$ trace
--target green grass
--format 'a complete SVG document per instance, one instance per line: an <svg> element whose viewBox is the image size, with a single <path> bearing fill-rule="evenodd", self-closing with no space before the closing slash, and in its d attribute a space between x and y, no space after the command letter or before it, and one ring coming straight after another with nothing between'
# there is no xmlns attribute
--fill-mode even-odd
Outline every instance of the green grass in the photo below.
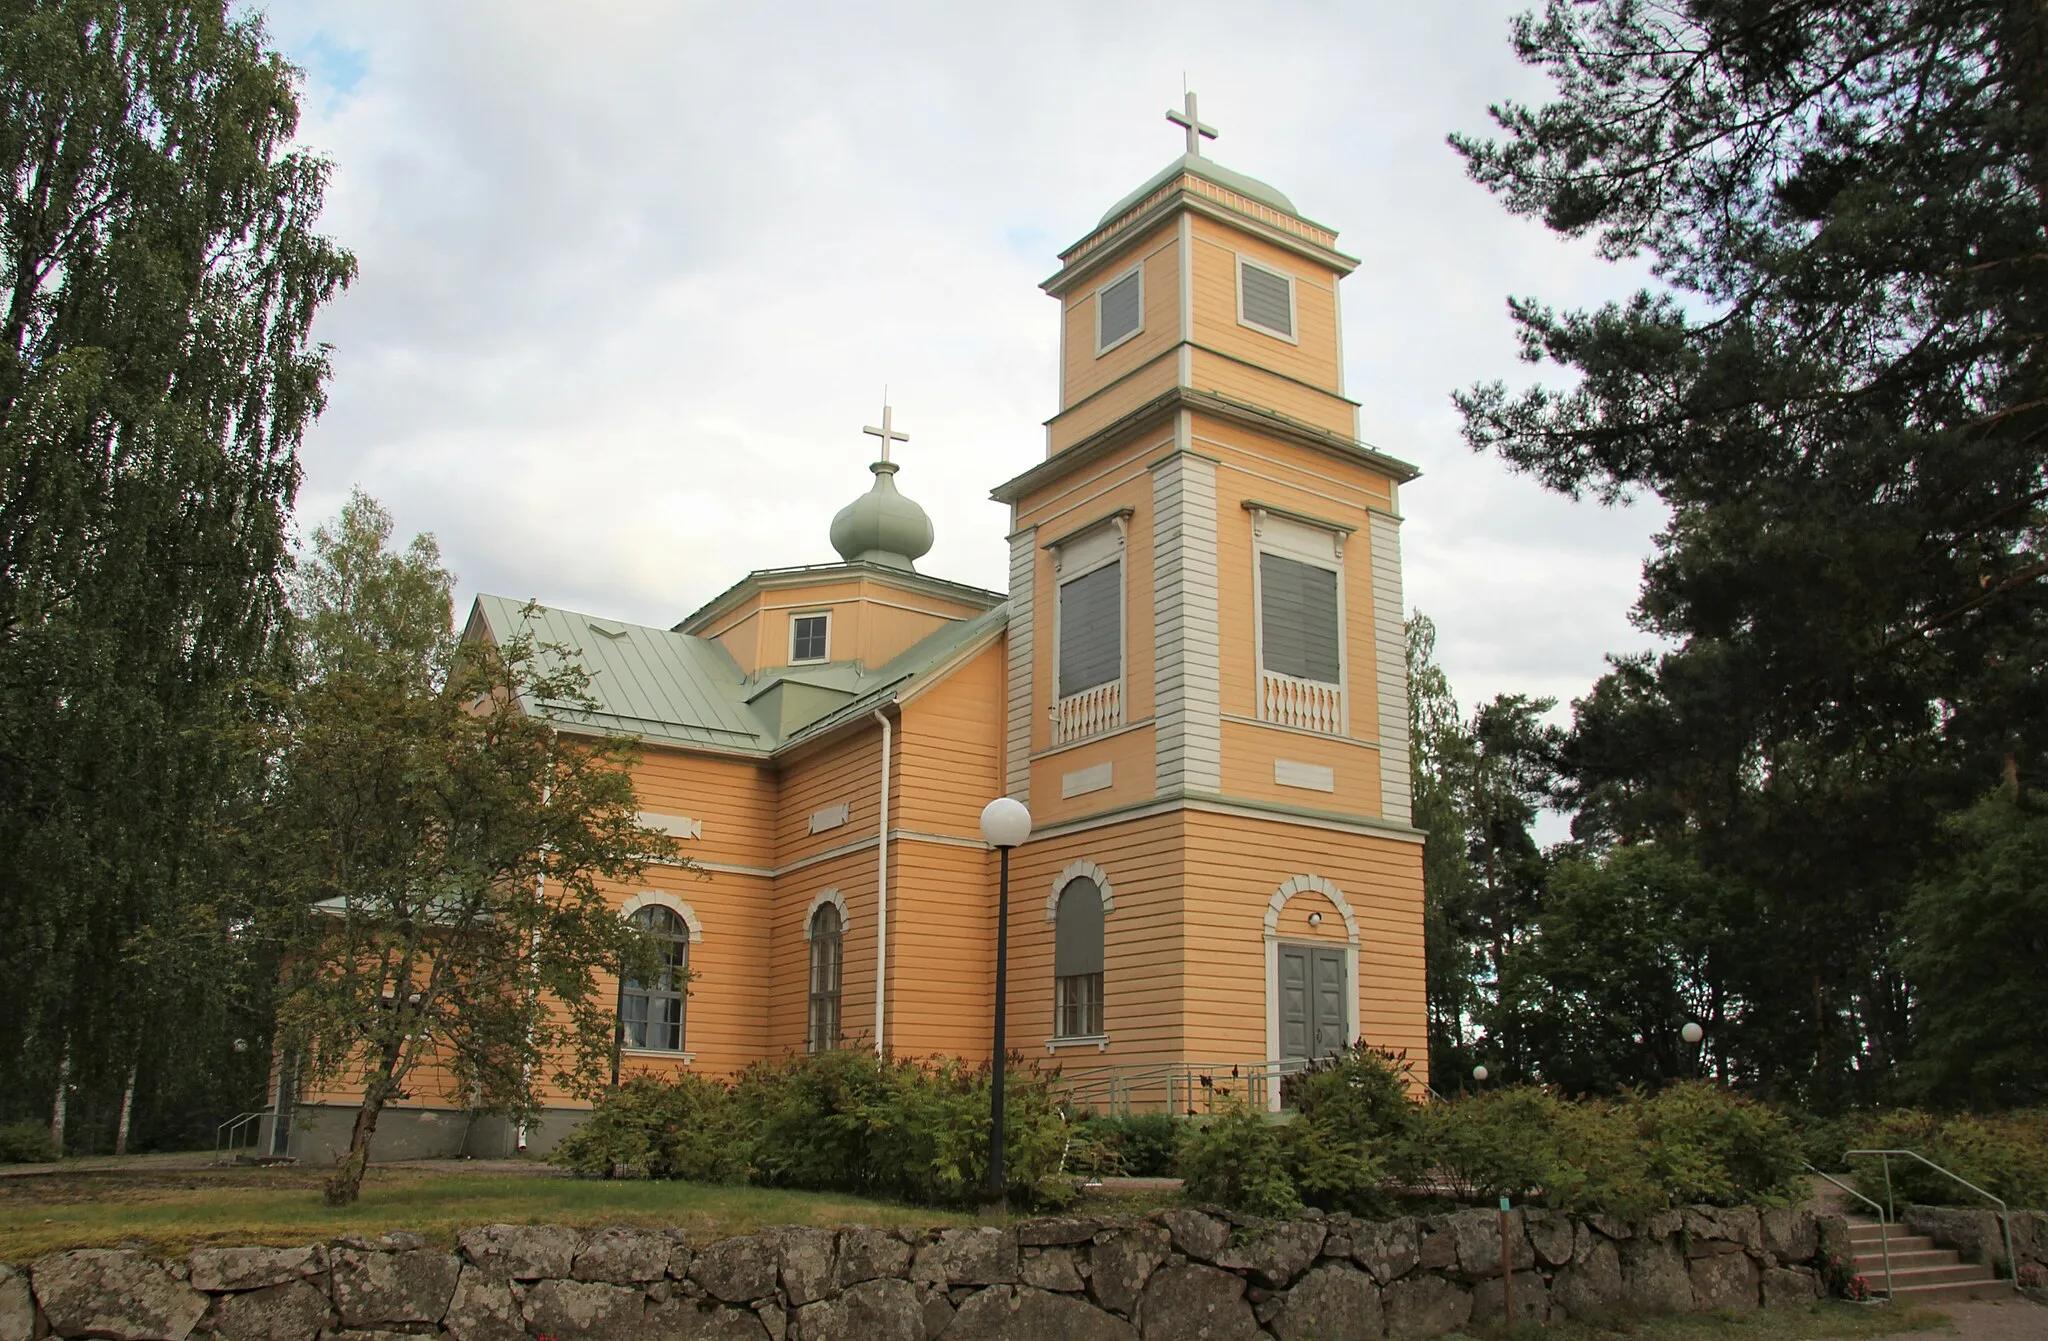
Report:
<svg viewBox="0 0 2048 1341"><path fill-rule="evenodd" d="M1831 1338L1886 1337L1909 1331L1953 1329L1941 1314L1913 1308L1872 1307L1825 1301L1806 1307L1736 1314L1706 1314L1622 1320L1604 1324L1559 1323L1546 1327L1522 1326L1510 1333L1500 1328L1446 1337L1443 1341L1471 1341L1472 1336L1494 1339L1510 1337L1515 1341L1611 1341L1616 1338L1631 1338L1637 1341L1826 1341Z"/></svg>
<svg viewBox="0 0 2048 1341"><path fill-rule="evenodd" d="M158 1254L179 1253L197 1244L298 1244L355 1231L412 1230L447 1245L463 1227L496 1222L601 1225L683 1226L695 1236L741 1233L772 1224L953 1225L972 1218L961 1213L828 1194L670 1183L583 1180L543 1175L426 1173L372 1167L357 1205L336 1209L322 1203L320 1169L245 1169L119 1172L96 1170L0 1179L0 1261L21 1262L58 1249L136 1244Z"/></svg>

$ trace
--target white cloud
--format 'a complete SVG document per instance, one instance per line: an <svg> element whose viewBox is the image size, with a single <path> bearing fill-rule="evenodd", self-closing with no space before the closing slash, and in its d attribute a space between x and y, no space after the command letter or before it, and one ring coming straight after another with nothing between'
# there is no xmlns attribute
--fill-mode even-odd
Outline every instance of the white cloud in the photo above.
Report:
<svg viewBox="0 0 2048 1341"><path fill-rule="evenodd" d="M1556 498L1464 448L1449 393L1476 380L1524 381L1502 302L1510 292L1579 304L1622 292L1638 280L1500 210L1442 141L1447 130L1484 131L1487 102L1542 91L1506 50L1506 17L1524 1L1433 6L1044 4L1025 6L444 3L306 2L271 7L272 36L309 74L302 139L336 161L325 228L359 255L362 277L317 329L335 348L331 406L306 443L302 518L330 515L353 483L382 498L405 530L434 530L465 590L528 595L647 622L670 623L751 568L830 559L828 518L866 486L871 423L885 382L911 436L900 484L932 513L939 537L924 570L993 587L1005 583L1004 513L986 491L1039 459L1055 393L1056 309L1036 288L1065 246L1179 149L1162 117L1185 70L1222 134L1215 157L1280 187L1363 261L1345 287L1347 378L1369 440L1428 472L1404 493L1409 598L1439 622L1441 655L1466 702L1503 690L1582 694L1609 652L1644 644L1625 619L1656 510L1606 511Z"/></svg>

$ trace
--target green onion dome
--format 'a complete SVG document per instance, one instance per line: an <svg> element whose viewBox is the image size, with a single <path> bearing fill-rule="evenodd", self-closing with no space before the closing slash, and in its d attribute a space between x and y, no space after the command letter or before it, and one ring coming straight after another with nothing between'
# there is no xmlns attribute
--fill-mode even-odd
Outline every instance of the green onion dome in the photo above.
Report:
<svg viewBox="0 0 2048 1341"><path fill-rule="evenodd" d="M836 514L830 526L830 543L847 562L867 562L914 572L914 560L929 552L935 538L932 523L922 507L898 492L893 478L899 469L898 463L883 460L869 467L876 477L872 489Z"/></svg>

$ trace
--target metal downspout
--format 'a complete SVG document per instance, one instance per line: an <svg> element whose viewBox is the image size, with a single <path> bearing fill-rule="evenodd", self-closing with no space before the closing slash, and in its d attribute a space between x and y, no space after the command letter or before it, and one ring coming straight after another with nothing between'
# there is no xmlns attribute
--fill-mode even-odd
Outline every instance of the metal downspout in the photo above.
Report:
<svg viewBox="0 0 2048 1341"><path fill-rule="evenodd" d="M890 781L892 742L892 724L883 710L877 709L872 714L882 727L882 742L878 834L878 884L877 888L875 1018L874 1025L875 1048L878 1054L884 1053L887 932L888 916L888 840L890 813Z"/></svg>

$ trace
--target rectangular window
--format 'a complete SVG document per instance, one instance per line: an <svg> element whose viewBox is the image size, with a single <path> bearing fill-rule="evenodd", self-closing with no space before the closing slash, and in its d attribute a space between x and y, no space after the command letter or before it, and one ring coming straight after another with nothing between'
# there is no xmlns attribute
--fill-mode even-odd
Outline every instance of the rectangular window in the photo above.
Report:
<svg viewBox="0 0 2048 1341"><path fill-rule="evenodd" d="M1100 1038L1104 1033L1103 1010L1103 973L1064 975L1056 980L1056 1036L1060 1038Z"/></svg>
<svg viewBox="0 0 2048 1341"><path fill-rule="evenodd" d="M1121 560L1114 560L1059 585L1058 695L1062 698L1117 680L1121 674L1122 629L1121 624Z"/></svg>
<svg viewBox="0 0 2048 1341"><path fill-rule="evenodd" d="M1264 670L1298 679L1334 685L1339 682L1341 663L1337 573L1331 569L1266 552L1259 553L1261 600L1261 657Z"/></svg>
<svg viewBox="0 0 2048 1341"><path fill-rule="evenodd" d="M1294 284L1291 276L1239 258L1239 316L1242 323L1291 341L1295 339Z"/></svg>
<svg viewBox="0 0 2048 1341"><path fill-rule="evenodd" d="M1142 268L1137 266L1097 291L1096 300L1098 330L1097 355L1101 355L1139 333L1143 325Z"/></svg>
<svg viewBox="0 0 2048 1341"><path fill-rule="evenodd" d="M829 620L829 614L812 614L792 617L790 662L821 661L827 660Z"/></svg>

